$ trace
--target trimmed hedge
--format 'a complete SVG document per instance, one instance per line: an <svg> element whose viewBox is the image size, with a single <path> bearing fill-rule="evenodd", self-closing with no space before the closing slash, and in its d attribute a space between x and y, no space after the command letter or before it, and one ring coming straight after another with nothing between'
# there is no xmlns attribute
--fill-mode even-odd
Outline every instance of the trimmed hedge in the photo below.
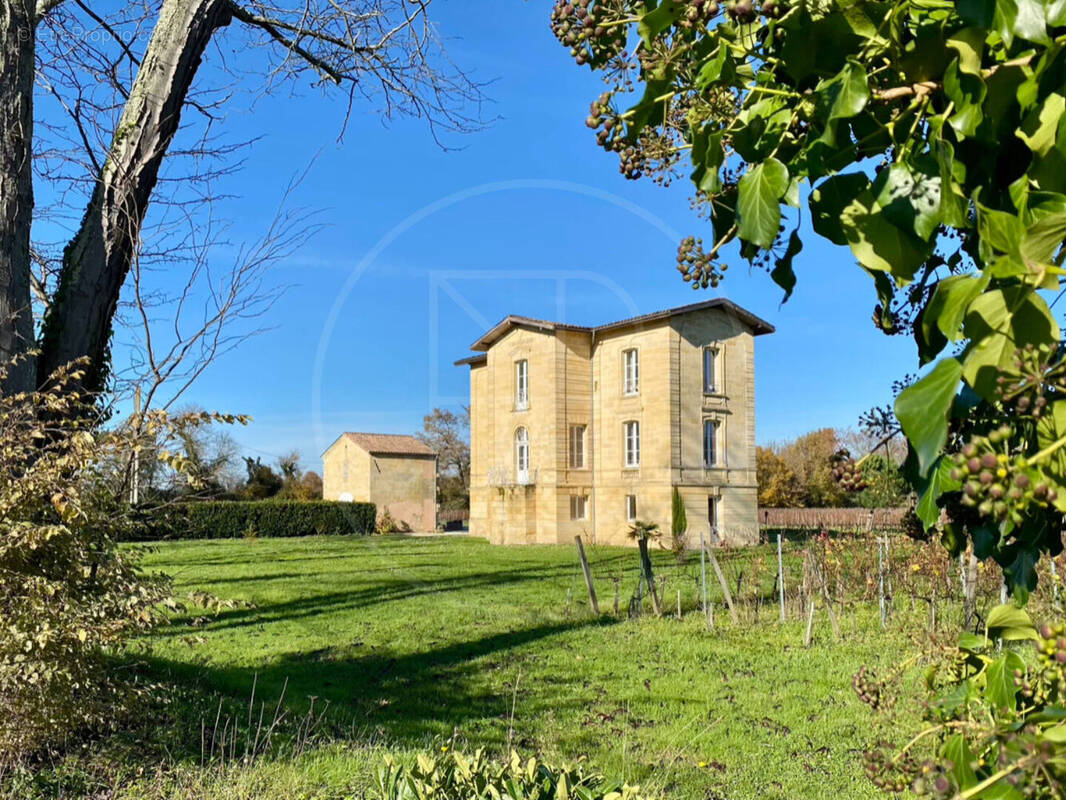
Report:
<svg viewBox="0 0 1066 800"><path fill-rule="evenodd" d="M288 537L314 535L369 534L375 532L376 506L371 503L353 503L330 501L264 501L220 501L183 503L141 513L133 538L137 540L238 538L250 535L265 537Z"/></svg>

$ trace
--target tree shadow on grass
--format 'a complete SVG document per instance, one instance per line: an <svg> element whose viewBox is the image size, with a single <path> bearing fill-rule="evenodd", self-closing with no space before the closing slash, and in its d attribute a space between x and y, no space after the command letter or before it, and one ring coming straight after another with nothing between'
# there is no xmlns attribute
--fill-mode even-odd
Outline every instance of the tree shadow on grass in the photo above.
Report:
<svg viewBox="0 0 1066 800"><path fill-rule="evenodd" d="M526 568L476 572L430 580L411 578L384 579L380 570L374 571L378 577L373 583L355 589L304 596L288 601L261 606L221 610L211 616L198 632L209 633L282 621L290 621L363 609L382 604L401 601L425 595L436 595L478 589L499 589L505 586L572 576L574 566L561 564L551 567L536 565ZM157 638L188 636L191 632L187 624L190 615L177 618L172 624L160 628L153 634ZM243 580L257 580L269 577L263 576Z"/></svg>
<svg viewBox="0 0 1066 800"><path fill-rule="evenodd" d="M514 683L523 660L537 655L520 651L546 639L583 629L614 625L612 618L586 619L537 625L408 652L369 647L365 654L351 655L352 644L310 652L292 652L262 666L199 665L148 656L143 661L149 676L195 692L205 702L188 704L179 723L190 732L211 726L216 711L207 699L218 694L231 700L234 710L255 705L254 719L263 703L268 719L278 702L298 717L312 706L323 711L324 726L334 735L363 740L370 739L417 747L438 735L448 736L457 729L472 743L501 746L506 739ZM537 716L551 709L557 712L582 702L569 684L577 675L560 675L558 681L521 700L523 714ZM199 741L189 741L182 758L200 757Z"/></svg>

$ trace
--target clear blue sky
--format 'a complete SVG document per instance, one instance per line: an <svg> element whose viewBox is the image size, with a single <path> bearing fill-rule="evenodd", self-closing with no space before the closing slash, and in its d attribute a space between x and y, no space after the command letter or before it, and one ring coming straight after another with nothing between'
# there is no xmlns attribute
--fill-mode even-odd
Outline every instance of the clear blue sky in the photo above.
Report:
<svg viewBox="0 0 1066 800"><path fill-rule="evenodd" d="M484 328L510 312L590 324L724 295L778 326L776 334L756 340L757 434L760 443L794 436L816 427L853 425L862 410L889 401L891 382L916 366L912 341L882 336L869 321L875 299L870 281L854 265L847 251L810 238L795 267L800 281L790 302L779 307L781 293L764 272L750 272L738 258L718 290L696 293L681 281L673 265L678 237L706 233L706 224L690 212L684 180L665 190L647 181L628 182L619 175L616 158L599 150L584 123L589 103L602 89L596 76L573 63L548 29L549 2L438 0L432 7L455 61L489 85L487 114L500 118L484 132L446 139L460 151L442 152L422 122L401 120L385 124L365 106L357 106L339 144L345 99L313 88L261 99L252 112L234 110L224 122L223 134L232 140L261 136L246 154L246 166L225 188L237 196L220 210L233 221L230 240L253 239L268 222L287 181L314 160L292 203L319 210L326 227L294 257L277 269L273 280L290 286L267 320L273 327L210 367L185 398L207 408L252 414L256 422L235 434L240 444L266 461L296 447L308 468L320 469L320 452L343 430L414 432L435 405L458 406L468 394L468 371L452 366Z"/></svg>

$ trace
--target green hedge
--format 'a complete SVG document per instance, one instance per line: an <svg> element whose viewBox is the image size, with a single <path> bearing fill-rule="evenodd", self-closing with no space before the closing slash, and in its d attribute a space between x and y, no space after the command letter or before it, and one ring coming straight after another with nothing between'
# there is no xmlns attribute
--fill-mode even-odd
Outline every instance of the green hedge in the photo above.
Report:
<svg viewBox="0 0 1066 800"><path fill-rule="evenodd" d="M329 501L265 501L224 501L183 503L152 510L141 510L132 538L137 540L238 538L253 534L262 537L288 537L314 535L368 534L374 532L377 508L371 503L352 503Z"/></svg>

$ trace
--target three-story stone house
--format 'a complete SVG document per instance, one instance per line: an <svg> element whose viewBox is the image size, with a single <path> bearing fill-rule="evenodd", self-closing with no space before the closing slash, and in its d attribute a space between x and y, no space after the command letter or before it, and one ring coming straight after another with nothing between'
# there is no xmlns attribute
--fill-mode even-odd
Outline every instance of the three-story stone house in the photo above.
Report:
<svg viewBox="0 0 1066 800"><path fill-rule="evenodd" d="M657 522L665 535L670 531L673 488L677 487L685 503L689 534L697 540L701 531L713 541L752 542L758 537L754 391L754 336L773 332L773 326L729 301L716 299L590 328L509 315L470 347L478 354L455 363L471 367L471 533L501 544L570 542L580 533L599 543L625 544L630 523L640 520Z"/></svg>

